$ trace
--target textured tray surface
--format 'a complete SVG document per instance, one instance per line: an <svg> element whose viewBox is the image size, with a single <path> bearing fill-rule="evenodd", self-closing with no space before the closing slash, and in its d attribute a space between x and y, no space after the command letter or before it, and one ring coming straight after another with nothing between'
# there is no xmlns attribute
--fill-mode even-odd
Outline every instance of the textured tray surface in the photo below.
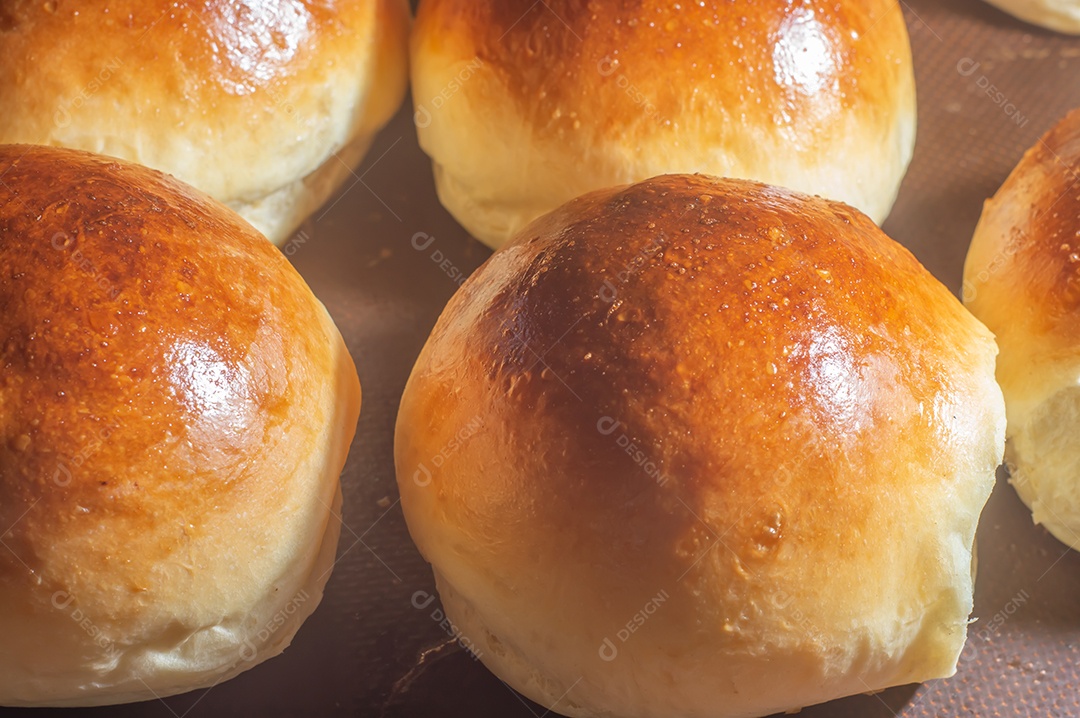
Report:
<svg viewBox="0 0 1080 718"><path fill-rule="evenodd" d="M460 650L437 653L416 670L420 654L447 638L432 615L439 603L414 609L415 592L434 592L432 574L411 543L397 501L392 458L393 425L399 398L413 361L460 275L468 275L490 252L468 238L437 203L428 160L418 148L409 105L382 134L348 188L315 215L284 249L334 316L358 363L365 400L357 438L345 471L345 519L339 563L321 607L282 656L216 688L162 701L62 714L160 718L232 715L299 716L544 716L546 708L526 703ZM919 97L919 137L914 159L886 232L909 248L953 291L959 293L964 255L984 200L994 192L1026 149L1067 110L1080 105L1080 40L1029 27L977 0L912 0L904 5L914 48ZM915 716L1080 716L1080 554L1068 551L1033 522L1010 486L1000 479L980 524L976 622L956 678L850 698L804 710L812 718ZM435 239L423 251L414 250L412 238L421 231ZM54 712L0 710L0 718L24 714L44 718Z"/></svg>

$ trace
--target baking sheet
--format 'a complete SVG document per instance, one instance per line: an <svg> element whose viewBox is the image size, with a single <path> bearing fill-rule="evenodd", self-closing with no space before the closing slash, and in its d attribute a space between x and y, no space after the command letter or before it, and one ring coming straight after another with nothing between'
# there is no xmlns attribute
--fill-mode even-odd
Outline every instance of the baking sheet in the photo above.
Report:
<svg viewBox="0 0 1080 718"><path fill-rule="evenodd" d="M323 603L284 655L208 691L129 706L77 711L0 711L0 717L65 715L177 718L235 715L294 716L496 716L540 718L550 710L519 698L464 652L447 645L438 602L424 603L434 592L432 575L410 541L397 500L392 457L394 416L409 370L439 312L461 280L490 254L466 235L437 203L429 163L417 145L410 106L406 105L380 137L346 189L312 217L284 249L335 318L358 364L365 397L358 433L344 475L345 511L339 562ZM919 134L915 157L885 231L912 250L937 277L959 294L964 255L984 200L995 191L1027 147L1069 109L1080 105L1080 41L1023 24L977 0L912 0L904 5L914 49L919 98ZM1001 476L978 530L979 570L974 623L956 678L835 701L802 711L814 718L917 716L1080 716L1080 558L1039 528Z"/></svg>

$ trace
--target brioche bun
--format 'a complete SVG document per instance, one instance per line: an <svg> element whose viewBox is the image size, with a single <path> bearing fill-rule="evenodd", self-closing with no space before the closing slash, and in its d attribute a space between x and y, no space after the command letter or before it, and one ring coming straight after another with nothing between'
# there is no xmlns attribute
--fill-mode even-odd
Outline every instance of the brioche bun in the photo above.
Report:
<svg viewBox="0 0 1080 718"><path fill-rule="evenodd" d="M1008 407L1008 441L1006 456L1014 487L1033 512L1034 520L1067 545L1080 550L1080 267L1080 109L1069 114L1029 149L994 197L986 202L966 259L964 291L966 304L996 335L1001 351L996 372Z"/></svg>
<svg viewBox="0 0 1080 718"><path fill-rule="evenodd" d="M347 179L373 137L402 103L407 77L408 8L404 0L264 0L184 2L165 0L61 0L57 2L19 2L0 8L0 107L0 142L63 146L119 157L171 173L233 208L277 244L282 242Z"/></svg>
<svg viewBox="0 0 1080 718"><path fill-rule="evenodd" d="M85 706L145 700L215 685L281 652L318 604L333 564L340 526L340 474L355 429L361 393L354 365L330 316L278 250L224 205L154 170L78 151L30 146L0 146L0 516L0 706Z"/></svg>
<svg viewBox="0 0 1080 718"><path fill-rule="evenodd" d="M401 500L411 535L433 569L448 618L496 675L530 698L565 715L627 718L759 716L954 673L972 608L974 535L1003 451L1004 409L994 374L995 345L989 332L907 252L851 207L752 182L692 176L665 176L584 196L539 219L493 256L452 298L418 359L401 402L395 449Z"/></svg>
<svg viewBox="0 0 1080 718"><path fill-rule="evenodd" d="M915 136L915 88L908 36L899 4L886 0L817 0L795 3L778 0L672 4L656 0L583 3L566 0L422 0L411 42L413 92L420 145L432 158L440 201L473 236L496 248L538 216L585 192L672 172L697 172L754 179L848 202L880 222L888 215L912 154Z"/></svg>

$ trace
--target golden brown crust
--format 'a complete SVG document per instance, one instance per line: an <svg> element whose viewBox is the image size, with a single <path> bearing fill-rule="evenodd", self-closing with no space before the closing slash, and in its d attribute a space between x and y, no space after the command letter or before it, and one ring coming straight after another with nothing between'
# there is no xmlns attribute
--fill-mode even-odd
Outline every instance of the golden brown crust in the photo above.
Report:
<svg viewBox="0 0 1080 718"><path fill-rule="evenodd" d="M837 132L836 109L858 107L883 128L891 122L889 109L911 58L904 21L898 5L887 0L811 0L794 8L785 0L727 2L722 10L709 3L673 3L656 0L624 0L604 3L567 0L538 3L528 1L423 0L417 17L416 34L435 55L460 59L478 58L497 72L524 116L532 119L542 133L569 133L582 123L600 137L617 136L619 127L650 121L668 126L697 125L692 116L709 116L708 134L694 139L704 147L725 147L734 128L730 125L785 127L799 148L811 147ZM613 76L625 74L640 96L633 94Z"/></svg>
<svg viewBox="0 0 1080 718"><path fill-rule="evenodd" d="M125 615L134 601L170 603L177 571L190 570L197 584L211 525L279 507L297 489L277 473L309 458L291 452L324 430L305 407L309 397L321 394L324 373L337 359L325 336L323 309L282 255L252 228L213 200L156 171L75 151L25 146L2 146L0 150L0 400L0 517L6 549L0 552L0 590L11 592L21 585L47 607L53 588L79 596L98 621L106 611Z"/></svg>
<svg viewBox="0 0 1080 718"><path fill-rule="evenodd" d="M399 413L396 455L403 505L411 533L439 578L451 614L479 632L469 638L491 648L488 663L532 698L553 701L581 675L585 677L558 710L574 715L717 715L761 715L855 692L951 674L961 646L971 602L971 541L1001 455L1001 396L993 380L993 340L944 287L866 217L844 205L750 182L694 176L666 176L585 196L536 221L474 274L447 306L413 371ZM598 661L597 648L660 591L668 605L618 650L635 655L619 666ZM763 684L786 671L802 676L781 694L769 695ZM670 675L679 688L661 688L655 675ZM529 668L544 679L532 685L522 677Z"/></svg>
<svg viewBox="0 0 1080 718"><path fill-rule="evenodd" d="M829 498L851 492L850 474L825 470L827 466L873 463L877 446L903 447L913 430L962 444L967 440L910 413L953 388L955 341L976 341L970 318L905 248L885 238L866 217L848 207L750 183L669 176L615 191L602 191L574 202L521 233L511 249L491 259L478 280L450 303L421 360L419 375L436 386L426 390L430 416L463 415L458 401L476 412L508 412L561 426L568 437L596 437L570 466L602 467L582 486L579 472L551 472L552 520L578 513L560 501L585 502L601 515L612 512L611 532L623 531L623 509L654 480L643 472L627 472L622 448L597 434L599 418L613 417L657 465L678 497L732 530L729 543L741 556L758 544L757 523L742 503L712 504L716 491L761 496L764 506L793 503L790 494L734 467L755 465L763 455L785 456L804 441L816 447L805 460L822 470L818 483L799 488L801 502L839 515L802 526L800 539L832 543L839 532L860 535L868 518ZM501 522L499 502L520 500L527 488L447 484L447 502ZM866 481L909 482L909 475L876 472ZM671 427L695 427L692 433L670 436ZM484 301L483 315L463 316ZM467 400L462 392L486 392Z"/></svg>
<svg viewBox="0 0 1080 718"><path fill-rule="evenodd" d="M1017 269L1028 277L1032 287L1039 287L1032 294L1043 301L1041 312L1049 323L1049 331L1071 339L1080 338L1080 327L1076 320L1080 313L1080 201L1080 109L1068 115L1045 135L1035 146L1026 162L1035 162L1042 166L1048 179L1043 195L1031 208L1032 223L1026 230L1035 241L1023 243L1016 259L1022 264Z"/></svg>
<svg viewBox="0 0 1080 718"><path fill-rule="evenodd" d="M1046 133L1025 155L993 198L988 201L984 217L988 236L980 245L990 241L990 232L1000 230L1006 232L977 253L967 266L968 291L975 296L999 292L1011 298L1000 308L1023 306L1027 313L1022 323L1051 341L1060 341L1062 346L1070 346L1080 339L1080 324L1075 320L1080 313L1080 148L1080 110L1074 110ZM1016 217L1009 227L993 225L994 218L1007 215Z"/></svg>
<svg viewBox="0 0 1080 718"><path fill-rule="evenodd" d="M5 4L0 25L0 105L9 108L0 118L0 142L67 146L124 158L174 174L236 209L245 209L311 174L347 144L374 133L394 112L404 94L408 13L404 0L289 0L112 2L107 0L34 2L19 0Z"/></svg>
<svg viewBox="0 0 1080 718"><path fill-rule="evenodd" d="M168 97L183 98L188 110L198 115L198 108L215 109L223 102L231 104L236 117L263 114L277 104L266 100L293 83L313 83L327 76L326 58L354 54L355 34L371 34L372 3L354 0L242 2L107 1L75 2L63 0L48 3L20 0L6 4L0 26L0 60L12 79L0 84L0 98L61 97L67 101L51 119L62 125L70 119L71 105L81 106L81 90L90 95L102 89L112 94L117 83L139 91L129 97L136 106ZM394 3L383 0L377 3L380 16ZM29 108L6 114L12 123ZM55 91L51 93L30 85L45 84Z"/></svg>
<svg viewBox="0 0 1080 718"><path fill-rule="evenodd" d="M207 2L160 0L149 2L104 0L39 2L16 0L5 4L0 21L0 58L16 75L16 84L28 81L27 74L48 54L47 67L39 69L71 88L85 87L105 68L115 63L128 68L182 68L153 77L141 77L142 82L161 82L160 88L178 91L195 106L208 99L219 100L223 94L240 98L273 89L291 81L316 79L325 69L318 66L325 57L349 53L356 42L353 33L369 34L373 6L382 22L396 14L392 0L369 2L354 0L281 0L237 2L218 0ZM188 80L183 86L174 86L180 74Z"/></svg>
<svg viewBox="0 0 1080 718"><path fill-rule="evenodd" d="M432 157L440 200L475 237L497 248L532 220L583 193L668 173L694 173L753 179L843 201L882 221L887 216L913 151L915 127L915 93L908 36L899 4L885 0L860 0L789 2L668 3L640 0L601 3L564 0L548 3L427 0L420 5L411 44L413 89L420 145Z"/></svg>

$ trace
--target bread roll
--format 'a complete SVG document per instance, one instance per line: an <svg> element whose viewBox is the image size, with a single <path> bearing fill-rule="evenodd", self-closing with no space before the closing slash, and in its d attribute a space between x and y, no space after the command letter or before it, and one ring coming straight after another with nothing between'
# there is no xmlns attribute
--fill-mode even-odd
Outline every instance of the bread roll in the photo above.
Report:
<svg viewBox="0 0 1080 718"><path fill-rule="evenodd" d="M1080 550L1080 109L1069 114L1028 151L993 198L986 202L966 259L964 292L966 304L996 335L1001 349L996 375L1004 392L1008 419L1007 461L1014 487L1033 512L1034 520L1067 545Z"/></svg>
<svg viewBox="0 0 1080 718"><path fill-rule="evenodd" d="M753 182L693 176L666 176L578 198L529 226L467 281L440 318L407 383L397 425L395 466L410 534L433 569L448 617L495 674L528 697L565 715L631 718L757 716L954 673L973 603L973 536L1003 451L1004 409L994 375L993 337L916 260L855 209Z"/></svg>
<svg viewBox="0 0 1080 718"><path fill-rule="evenodd" d="M708 3L629 2L584 3L568 0L421 0L412 39L412 81L420 145L432 158L440 201L473 236L496 248L530 221L585 192L672 172L698 172L760 180L848 202L881 222L889 212L913 151L916 124L914 79L907 32L899 5L889 0L815 0L797 3L775 0Z"/></svg>
<svg viewBox="0 0 1080 718"><path fill-rule="evenodd" d="M1027 22L1060 32L1072 34L1080 34L1080 0L986 0L993 5Z"/></svg>
<svg viewBox="0 0 1080 718"><path fill-rule="evenodd" d="M406 83L408 12L405 0L262 0L183 2L164 0L59 0L48 2L19 2L0 8L0 68L0 143L28 143L70 147L124 158L173 174L233 208L276 243L281 243L352 174L375 134L400 106Z"/></svg>
<svg viewBox="0 0 1080 718"><path fill-rule="evenodd" d="M318 604L332 567L339 533L339 480L359 412L360 388L352 361L329 315L281 253L231 211L210 198L156 171L75 150L2 145L0 156L0 481L0 706L78 706L145 700L214 685L280 653Z"/></svg>

